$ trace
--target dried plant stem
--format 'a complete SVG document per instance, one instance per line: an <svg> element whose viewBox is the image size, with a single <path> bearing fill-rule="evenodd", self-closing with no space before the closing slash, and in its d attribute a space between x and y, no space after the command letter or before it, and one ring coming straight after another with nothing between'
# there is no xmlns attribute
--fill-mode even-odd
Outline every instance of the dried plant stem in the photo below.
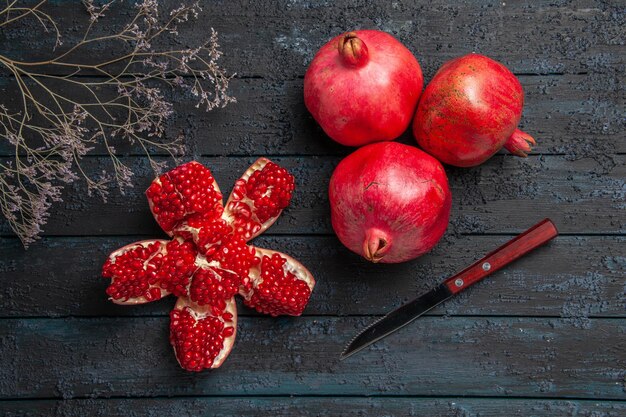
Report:
<svg viewBox="0 0 626 417"><path fill-rule="evenodd" d="M158 175L165 162L152 159L151 152L165 153L175 158L183 154L184 148L180 137L168 138L164 135L165 121L173 112L173 106L162 93L162 87L187 90L197 98L197 107L203 106L208 111L235 101L227 92L230 77L216 64L221 55L214 30L204 44L192 49L160 49L153 46L167 36L178 36L177 25L198 17L199 5L182 6L169 12L162 23L157 0L146 0L138 4L135 16L119 30L109 35L91 36L92 30L114 1L97 6L90 0L82 0L90 16L89 25L80 41L52 58L33 62L20 61L0 54L0 65L12 75L19 98L18 109L9 109L8 105L0 104L0 139L14 147L14 156L0 161L0 210L25 246L37 238L47 219L51 204L59 200L63 185L82 178L86 183L88 191L106 199L109 184L114 181L122 191L132 185L132 170L117 156L114 144L126 142L137 145L147 156L152 167ZM54 34L57 46L61 45L60 31L53 18L42 10L45 0L29 7L16 7L17 1L10 1L0 12L0 25L3 29L27 17L34 17L45 30ZM112 169L95 177L82 166L82 158L97 146L105 150L110 158ZM74 57L81 56L92 47L103 42L116 45L119 55L99 61L83 63L75 62ZM66 75L51 75L59 72Z"/></svg>

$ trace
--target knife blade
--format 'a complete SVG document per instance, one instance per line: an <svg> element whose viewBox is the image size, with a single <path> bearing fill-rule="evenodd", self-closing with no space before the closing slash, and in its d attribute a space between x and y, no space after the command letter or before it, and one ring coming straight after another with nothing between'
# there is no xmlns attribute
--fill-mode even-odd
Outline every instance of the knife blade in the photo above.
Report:
<svg viewBox="0 0 626 417"><path fill-rule="evenodd" d="M546 243L558 235L557 227L548 219L544 219L529 229L488 254L478 261L446 280L441 284L430 291L394 310L367 327L350 342L340 356L340 361L349 357L407 325L428 311L452 297L529 252Z"/></svg>

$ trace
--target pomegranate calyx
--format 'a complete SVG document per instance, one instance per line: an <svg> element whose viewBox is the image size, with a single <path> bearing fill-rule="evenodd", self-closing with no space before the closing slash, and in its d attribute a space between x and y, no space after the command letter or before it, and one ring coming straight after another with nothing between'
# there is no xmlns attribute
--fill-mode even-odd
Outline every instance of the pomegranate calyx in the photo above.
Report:
<svg viewBox="0 0 626 417"><path fill-rule="evenodd" d="M504 145L507 150L512 154L519 157L527 157L532 148L536 143L535 139L525 132L521 131L520 129L516 129Z"/></svg>
<svg viewBox="0 0 626 417"><path fill-rule="evenodd" d="M372 228L367 230L363 248L364 257L371 262L376 263L380 261L389 250L391 247L391 242L389 237L386 233L379 229Z"/></svg>
<svg viewBox="0 0 626 417"><path fill-rule="evenodd" d="M369 52L365 43L359 38L355 32L347 32L339 39L338 46L338 51L346 65L358 68L364 66L369 60Z"/></svg>

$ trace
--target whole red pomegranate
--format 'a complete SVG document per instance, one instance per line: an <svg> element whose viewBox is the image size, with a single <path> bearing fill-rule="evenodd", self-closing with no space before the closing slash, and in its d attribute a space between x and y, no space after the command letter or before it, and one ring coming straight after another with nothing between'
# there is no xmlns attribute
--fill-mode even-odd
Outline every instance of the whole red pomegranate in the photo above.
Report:
<svg viewBox="0 0 626 417"><path fill-rule="evenodd" d="M304 82L304 96L306 107L328 135L337 142L349 146L359 146L373 142L393 140L398 137L407 129L414 114L423 85L423 77L419 63L410 51L391 35L377 30L361 30L346 33L332 39L320 49L312 61L305 75Z"/></svg>
<svg viewBox="0 0 626 417"><path fill-rule="evenodd" d="M360 148L340 162L331 177L329 191L332 225L341 242L352 251L373 262L396 263L413 259L429 251L439 240L447 228L451 206L451 197L445 172L441 164L433 157L414 147L394 142L381 142Z"/></svg>
<svg viewBox="0 0 626 417"><path fill-rule="evenodd" d="M500 150L503 146L514 155L525 157L536 142L531 136L517 129L521 116L524 100L522 88L517 78L502 64L485 56L473 53L449 61L442 66L427 86L420 101L413 123L413 130L416 140L423 149L444 163L461 167L468 167L481 164Z"/></svg>

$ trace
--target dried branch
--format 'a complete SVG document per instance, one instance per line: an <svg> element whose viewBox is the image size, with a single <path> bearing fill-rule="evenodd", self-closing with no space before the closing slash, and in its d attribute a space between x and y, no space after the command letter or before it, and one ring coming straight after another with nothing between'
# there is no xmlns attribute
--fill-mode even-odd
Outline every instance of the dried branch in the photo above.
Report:
<svg viewBox="0 0 626 417"><path fill-rule="evenodd" d="M132 187L132 170L117 156L113 143L123 141L137 145L145 152L156 175L164 168L164 162L153 160L149 151L165 152L175 158L183 154L184 148L181 138L167 139L164 134L165 122L173 113L173 106L162 94L162 86L186 90L198 99L196 107L202 107L209 111L235 101L228 93L229 78L217 64L221 54L216 33L212 28L210 38L200 47L174 50L159 48L165 36L178 36L178 25L198 17L200 4L184 5L171 11L161 18L157 0L146 0L136 5L136 15L116 33L103 36L92 36L93 29L116 0L97 5L91 0L82 0L91 19L82 40L51 59L37 62L18 61L0 54L0 64L10 72L19 92L19 109L9 109L7 105L0 105L0 141L5 141L15 149L14 158L4 162L0 159L0 210L13 230L26 246L38 237L47 219L52 203L59 201L63 185L81 179L85 180L89 194L95 193L105 200L111 183L116 183L122 193L126 187ZM0 27L6 30L8 25L25 18L36 18L46 32L54 33L57 47L61 41L59 29L53 18L42 10L45 0L30 7L16 6L17 1L10 2L0 12ZM110 156L112 171L93 178L83 169L82 160L97 145L103 147ZM72 58L81 56L92 47L102 42L118 45L111 50L120 51L117 56L90 63L78 63ZM92 79L73 76L85 73L95 75ZM52 75L60 70L69 75Z"/></svg>

